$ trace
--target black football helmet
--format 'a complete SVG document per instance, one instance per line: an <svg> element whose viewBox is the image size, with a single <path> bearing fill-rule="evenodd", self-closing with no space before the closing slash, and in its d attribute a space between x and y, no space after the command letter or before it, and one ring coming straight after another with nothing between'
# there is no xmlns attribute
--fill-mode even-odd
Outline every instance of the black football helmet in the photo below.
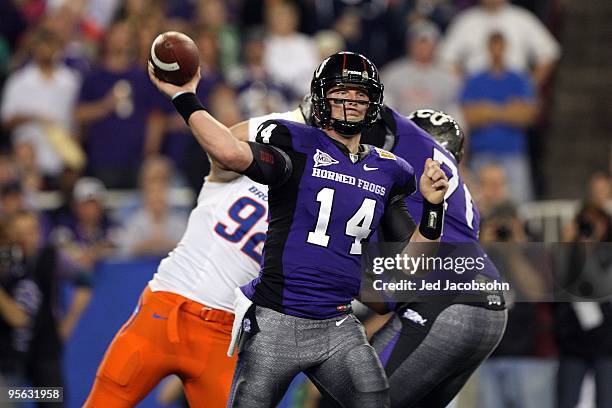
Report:
<svg viewBox="0 0 612 408"><path fill-rule="evenodd" d="M463 131L453 117L441 111L430 109L421 109L413 112L408 116L414 123L429 134L443 147L454 156L458 163L461 161L464 150L464 142L465 136Z"/></svg>
<svg viewBox="0 0 612 408"><path fill-rule="evenodd" d="M323 61L314 73L311 83L312 116L315 120L315 125L322 128L330 127L342 135L350 136L358 134L365 128L373 124L377 117L383 102L383 87L376 67L371 61L362 55L351 52L340 52L332 55ZM345 119L335 119L331 117L331 108L330 103L326 96L327 92L333 87L340 84L352 85L363 88L369 96L369 102L364 119L358 122L352 122Z"/></svg>

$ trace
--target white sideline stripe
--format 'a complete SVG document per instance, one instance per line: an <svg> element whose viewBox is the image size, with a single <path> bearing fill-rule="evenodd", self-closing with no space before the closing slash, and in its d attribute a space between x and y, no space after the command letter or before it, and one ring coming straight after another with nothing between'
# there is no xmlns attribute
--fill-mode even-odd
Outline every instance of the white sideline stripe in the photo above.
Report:
<svg viewBox="0 0 612 408"><path fill-rule="evenodd" d="M156 38L151 47L151 57L154 64L155 65L159 68L165 71L176 71L180 69L180 65L176 62L172 63L165 63L157 58L154 48L156 43L158 39L161 35Z"/></svg>

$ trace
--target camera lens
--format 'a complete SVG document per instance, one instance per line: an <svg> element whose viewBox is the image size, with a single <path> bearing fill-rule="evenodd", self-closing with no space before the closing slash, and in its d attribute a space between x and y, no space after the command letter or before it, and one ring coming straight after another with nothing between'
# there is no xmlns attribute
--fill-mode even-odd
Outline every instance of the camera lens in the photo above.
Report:
<svg viewBox="0 0 612 408"><path fill-rule="evenodd" d="M507 226L505 225L501 225L503 226L499 226L496 230L496 237L498 241L507 241L511 238L512 234L512 233L511 229Z"/></svg>

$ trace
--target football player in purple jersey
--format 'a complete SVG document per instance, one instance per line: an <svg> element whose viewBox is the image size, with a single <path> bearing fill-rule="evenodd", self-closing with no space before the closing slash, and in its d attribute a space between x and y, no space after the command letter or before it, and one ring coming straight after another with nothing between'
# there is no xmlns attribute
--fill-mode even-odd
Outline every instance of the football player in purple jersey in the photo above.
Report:
<svg viewBox="0 0 612 408"><path fill-rule="evenodd" d="M229 406L269 407L278 403L295 375L303 371L322 392L342 406L379 407L388 405L388 385L383 368L373 348L368 344L362 325L351 312L350 303L358 295L361 278L361 243L367 242L381 223L414 225L406 209L404 198L416 190L414 170L406 161L385 150L360 143L361 131L375 121L381 108L383 88L376 67L366 58L358 54L343 52L328 57L315 72L311 85L314 127L281 120L265 121L258 129L256 143L240 141L204 110L194 93L199 75L182 87L160 81L150 72L151 79L161 92L171 97L175 107L189 125L198 141L213 159L226 169L236 171L269 186L270 223L264 249L265 253L260 277L236 291L234 332L239 338L239 356ZM448 180L437 161L426 160L419 182L424 217L438 221L412 229L411 240L421 242L439 241L444 213L444 197L448 188Z"/></svg>
<svg viewBox="0 0 612 408"><path fill-rule="evenodd" d="M471 294L470 302L459 302L455 299L433 302L398 303L388 305L395 313L391 321L374 336L373 343L380 356L389 377L392 407L419 406L430 407L445 406L458 392L475 369L493 350L503 335L506 318L505 306L502 293ZM362 141L392 152L413 165L418 177L422 166L430 156L440 162L449 179L449 187L445 196L446 206L442 243L464 243L465 250L475 255L485 255L478 242L480 215L462 178L458 165L463 155L464 133L454 119L445 113L431 109L423 109L413 112L408 119L387 106L383 105L376 121L362 132ZM312 123L313 119L311 102L308 96L298 110L253 118L232 128L235 134L243 138L266 119L280 117L304 123ZM423 196L418 191L404 199L413 219L420 220ZM384 241L408 241L411 230L403 227L397 230L381 228ZM483 278L490 280L499 280L499 273L489 258L484 257ZM388 308L379 309L380 303L374 308L387 313ZM442 342L438 341L449 333L453 332ZM445 342L453 345L445 348Z"/></svg>
<svg viewBox="0 0 612 408"><path fill-rule="evenodd" d="M390 305L395 312L392 318L374 336L371 341L383 363L389 380L392 407L444 407L452 400L479 365L491 354L503 336L507 317L502 293L481 292L468 298L449 298L424 302L401 303ZM395 131L392 151L416 166L428 157L433 157L442 164L442 168L449 176L449 186L445 198L448 208L445 214L444 228L441 243L466 243L464 251L476 255L485 255L478 242L479 213L458 170L458 163L462 160L464 137L463 131L453 118L443 112L429 109L416 110L406 119L384 106L382 116L385 124L391 124ZM484 256L484 267L481 273L483 279L499 280L499 273L488 257ZM423 198L417 192L406 198L408 209L416 221L420 218L415 212ZM408 236L385 236L390 241L406 241ZM371 139L377 136L375 126L364 139ZM449 279L456 275L449 273Z"/></svg>

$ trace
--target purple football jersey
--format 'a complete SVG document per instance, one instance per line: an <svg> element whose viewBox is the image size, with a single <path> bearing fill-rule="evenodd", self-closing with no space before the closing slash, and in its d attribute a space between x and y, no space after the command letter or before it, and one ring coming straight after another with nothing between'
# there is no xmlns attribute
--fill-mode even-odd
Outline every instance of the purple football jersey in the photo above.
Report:
<svg viewBox="0 0 612 408"><path fill-rule="evenodd" d="M454 157L434 140L431 136L407 118L391 110L396 126L396 138L392 152L410 163L414 167L416 179L419 180L423 172L424 164L428 157L440 162L449 180L449 188L445 196L446 208L441 242L450 242L473 243L478 244L474 249L479 253L484 253L478 243L478 237L480 221L480 215L465 184L458 170L458 165ZM409 212L417 224L421 221L423 196L418 190L406 198L406 202ZM486 267L483 273L488 276L494 278L499 277L499 273L493 264L486 257Z"/></svg>
<svg viewBox="0 0 612 408"><path fill-rule="evenodd" d="M243 292L257 304L294 316L317 319L331 318L345 313L350 302L358 295L361 281L361 244L368 241L378 225L387 205L392 197L411 194L415 189L414 170L406 161L384 150L369 146L363 146L362 152L352 159L347 149L316 128L287 121L276 120L262 123L256 141L272 145L285 151L291 160L293 169L289 180L281 186L271 186L269 192L270 223L264 249L264 259L260 276L242 288Z"/></svg>

